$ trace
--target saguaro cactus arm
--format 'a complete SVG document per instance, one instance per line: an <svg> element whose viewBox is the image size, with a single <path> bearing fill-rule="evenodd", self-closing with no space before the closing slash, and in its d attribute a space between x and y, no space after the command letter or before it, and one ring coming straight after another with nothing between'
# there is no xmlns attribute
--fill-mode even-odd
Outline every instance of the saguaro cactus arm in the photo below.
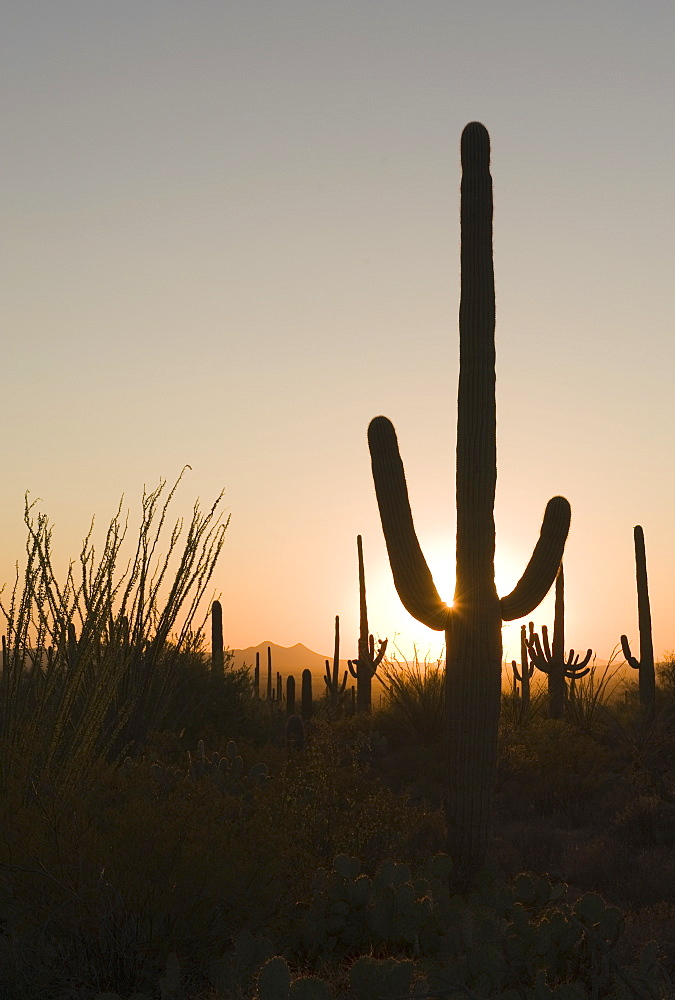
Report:
<svg viewBox="0 0 675 1000"><path fill-rule="evenodd" d="M529 614L539 605L550 589L561 562L570 524L571 510L569 503L565 498L558 496L551 499L547 504L538 540L525 570L513 591L508 595L500 599L501 616L504 621L515 620Z"/></svg>
<svg viewBox="0 0 675 1000"><path fill-rule="evenodd" d="M404 606L412 616L432 629L443 631L449 627L451 609L440 598L417 538L411 512L404 470L393 425L385 416L377 416L370 422L368 434L373 477L382 526L396 590Z"/></svg>
<svg viewBox="0 0 675 1000"><path fill-rule="evenodd" d="M634 669L639 670L640 664L639 660L634 656L632 655L627 636L623 633L621 636L621 645L624 657L630 666Z"/></svg>

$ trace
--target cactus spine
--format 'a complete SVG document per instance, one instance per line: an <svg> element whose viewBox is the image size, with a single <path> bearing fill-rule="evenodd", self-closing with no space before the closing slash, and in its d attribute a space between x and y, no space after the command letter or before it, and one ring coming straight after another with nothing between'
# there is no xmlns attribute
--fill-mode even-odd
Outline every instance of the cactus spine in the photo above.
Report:
<svg viewBox="0 0 675 1000"><path fill-rule="evenodd" d="M564 614L564 574L562 563L556 577L554 627L552 649L549 643L547 626L542 626L542 639L540 640L531 622L528 643L528 649L531 660L536 668L547 674L549 705L549 717L558 719L562 716L566 695L566 678L574 681L584 676L590 672L589 662L593 651L588 649L583 660L579 663L579 656L573 648L565 657Z"/></svg>
<svg viewBox="0 0 675 1000"><path fill-rule="evenodd" d="M358 571L359 575L360 628L358 644L358 659L348 661L348 669L357 682L356 709L357 713L371 713L371 704L372 679L385 654L388 639L380 640L377 654L375 653L373 636L368 633L368 625L365 580L362 539L361 534L357 536Z"/></svg>
<svg viewBox="0 0 675 1000"><path fill-rule="evenodd" d="M337 709L340 697L345 690L348 672L345 669L341 684L339 678L339 648L340 644L339 629L339 616L335 616L335 635L333 665L331 672L329 659L325 660L325 673L324 680L328 691L331 709Z"/></svg>
<svg viewBox="0 0 675 1000"><path fill-rule="evenodd" d="M638 607L638 618L640 649L640 660L633 656L626 635L621 635L621 644L624 657L632 668L638 670L640 701L648 721L652 721L655 713L655 675L651 618L646 562L646 555L643 528L639 525L634 527L634 537Z"/></svg>
<svg viewBox="0 0 675 1000"><path fill-rule="evenodd" d="M220 601L214 600L212 604L211 622L212 642L212 657L211 664L212 674L216 674L221 675L224 671L223 632L222 607Z"/></svg>
<svg viewBox="0 0 675 1000"><path fill-rule="evenodd" d="M570 519L570 505L563 497L554 497L547 505L538 542L524 573L511 594L499 599L494 580L496 453L494 282L492 255L492 185L489 170L490 145L487 130L475 121L466 126L462 135L460 357L457 432L456 494L457 514L456 545L456 582L453 606L448 607L439 597L415 533L403 467L393 426L385 417L375 417L368 432L377 501L397 592L408 612L429 627L446 632L446 663L447 733L446 808L449 853L468 882L484 859L488 839L492 784L496 762L502 657L501 624L527 615L539 604L551 586L562 557Z"/></svg>
<svg viewBox="0 0 675 1000"><path fill-rule="evenodd" d="M301 695L301 716L304 721L308 721L312 718L313 710L312 677L310 669L304 669L302 674Z"/></svg>
<svg viewBox="0 0 675 1000"><path fill-rule="evenodd" d="M514 678L514 690L517 696L517 685L519 681L521 685L521 702L523 709L528 709L530 702L530 680L534 672L534 663L530 661L528 644L526 626L522 624L521 629L520 647L521 651L520 666L520 672L515 660L512 661L512 667Z"/></svg>

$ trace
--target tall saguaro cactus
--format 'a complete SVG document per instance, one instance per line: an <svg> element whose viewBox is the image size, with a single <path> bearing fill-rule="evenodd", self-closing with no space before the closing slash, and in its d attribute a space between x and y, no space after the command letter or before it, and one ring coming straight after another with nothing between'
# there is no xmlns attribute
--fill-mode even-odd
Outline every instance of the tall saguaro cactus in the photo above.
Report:
<svg viewBox="0 0 675 1000"><path fill-rule="evenodd" d="M621 644L624 657L631 667L639 671L639 697L648 721L653 719L655 712L655 674L650 606L646 562L646 555L643 528L638 525L634 527L634 536L638 609L638 617L640 652L639 660L632 655L626 634L621 636Z"/></svg>
<svg viewBox="0 0 675 1000"><path fill-rule="evenodd" d="M365 579L362 540L361 534L357 536L358 571L359 575L360 628L358 644L358 659L348 661L348 669L357 682L356 703L356 712L361 713L370 713L371 707L372 679L385 654L388 639L380 640L378 652L375 652L373 635L369 635L367 613Z"/></svg>
<svg viewBox="0 0 675 1000"><path fill-rule="evenodd" d="M564 621L565 614L564 595L564 573L562 563L556 577L553 642L551 647L549 643L547 626L543 625L541 641L531 622L528 643L530 659L536 668L547 674L547 680L549 703L549 717L558 719L562 716L566 694L566 679L574 681L588 674L591 668L587 666L593 654L592 649L588 649L583 659L579 663L579 654L572 648L566 657L565 648Z"/></svg>
<svg viewBox="0 0 675 1000"><path fill-rule="evenodd" d="M492 252L492 184L489 170L490 148L488 133L481 123L467 124L462 135L460 349L457 433L456 493L456 581L453 605L449 606L440 599L415 533L404 472L393 424L381 415L371 422L368 432L375 488L394 581L403 604L413 616L433 629L446 631L447 724L446 814L448 830L448 849L464 879L469 882L485 857L489 827L492 782L495 771L501 688L501 623L526 616L539 604L551 586L562 557L570 519L570 505L563 497L554 497L547 505L538 542L523 575L511 593L499 600L494 579L496 455L495 355L494 328L495 309Z"/></svg>

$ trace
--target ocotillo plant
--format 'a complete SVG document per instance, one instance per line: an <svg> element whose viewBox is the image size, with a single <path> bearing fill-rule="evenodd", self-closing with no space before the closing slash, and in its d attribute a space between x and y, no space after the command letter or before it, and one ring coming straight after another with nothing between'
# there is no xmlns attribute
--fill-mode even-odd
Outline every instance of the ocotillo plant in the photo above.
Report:
<svg viewBox="0 0 675 1000"><path fill-rule="evenodd" d="M341 684L339 678L339 647L340 643L339 632L339 616L335 616L335 637L333 666L331 671L329 659L325 660L325 674L324 679L330 699L330 705L331 709L337 708L340 697L345 690L348 672L345 669Z"/></svg>
<svg viewBox="0 0 675 1000"><path fill-rule="evenodd" d="M580 663L579 656L572 648L566 658L565 649L564 622L564 574L562 563L556 577L553 643L551 648L549 643L547 626L542 626L542 639L534 630L534 624L530 623L528 642L528 650L530 658L535 667L547 675L549 706L549 717L556 719L562 717L566 695L566 679L576 680L588 674L591 668L587 666L593 654L590 648Z"/></svg>
<svg viewBox="0 0 675 1000"><path fill-rule="evenodd" d="M522 624L520 646L521 650L520 671L515 660L512 661L512 667L514 678L514 688L517 692L517 683L520 682L521 688L521 702L523 710L527 710L530 702L530 680L534 672L534 663L530 661L527 637L526 626Z"/></svg>
<svg viewBox="0 0 675 1000"><path fill-rule="evenodd" d="M404 472L393 425L381 415L371 422L368 433L376 493L395 586L406 610L429 627L446 632L447 763L445 796L449 852L464 880L469 882L484 859L488 836L492 786L496 760L502 660L501 622L522 618L538 605L551 586L561 560L570 522L570 505L562 496L549 500L536 547L521 579L511 593L499 600L494 579L496 455L494 280L492 257L492 184L489 169L490 149L488 132L481 123L469 123L462 134L460 352L457 434L456 492L457 513L456 586L451 608L440 599L415 533Z"/></svg>
<svg viewBox="0 0 675 1000"><path fill-rule="evenodd" d="M273 693L272 688L272 657L271 648L269 645L267 648L267 700L271 702Z"/></svg>
<svg viewBox="0 0 675 1000"><path fill-rule="evenodd" d="M304 669L302 674L301 695L301 715L304 721L308 721L311 719L313 712L312 677L310 669Z"/></svg>
<svg viewBox="0 0 675 1000"><path fill-rule="evenodd" d="M212 674L222 674L224 670L223 633L222 606L219 600L214 600L212 604L211 622L212 642L212 655L211 664Z"/></svg>
<svg viewBox="0 0 675 1000"><path fill-rule="evenodd" d="M626 635L621 635L621 644L624 657L632 668L638 670L640 701L648 722L653 719L655 711L655 675L650 604L649 598L644 535L642 527L638 525L634 527L634 536L638 606L638 617L640 652L639 660L633 656Z"/></svg>
<svg viewBox="0 0 675 1000"><path fill-rule="evenodd" d="M295 688L296 688L294 675L288 675L286 682L286 712L289 717L295 715Z"/></svg>
<svg viewBox="0 0 675 1000"><path fill-rule="evenodd" d="M372 679L385 654L388 639L380 640L377 655L375 652L373 635L369 635L368 626L365 580L362 539L361 534L357 536L358 571L359 575L360 628L358 644L358 659L348 661L348 669L357 682L356 709L358 713L369 713L371 709L371 699Z"/></svg>

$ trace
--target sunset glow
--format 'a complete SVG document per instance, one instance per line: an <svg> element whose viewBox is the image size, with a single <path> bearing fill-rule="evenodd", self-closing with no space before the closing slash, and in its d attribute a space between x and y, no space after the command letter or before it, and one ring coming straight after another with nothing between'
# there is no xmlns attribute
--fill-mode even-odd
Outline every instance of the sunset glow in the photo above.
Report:
<svg viewBox="0 0 675 1000"><path fill-rule="evenodd" d="M441 597L450 602L454 589L454 464L457 374L459 135L467 120L483 120L493 140L497 309L497 414L496 583L500 596L512 590L530 557L547 499L559 492L572 503L572 525L565 553L569 641L607 658L622 632L637 635L633 525L645 527L656 655L675 646L672 377L675 355L671 262L673 258L672 164L675 160L669 96L673 91L672 12L662 4L632 12L617 3L594 8L501 5L308 3L195 5L120 2L107 11L67 0L31 14L32 3L12 6L4 32L6 165L5 436L0 577L9 584L24 547L22 512L27 488L54 523L54 547L63 564L77 552L93 514L103 526L123 493L132 512L143 489L192 465L178 496L184 510L224 489L232 521L212 586L223 597L225 640L238 649L270 639L330 653L334 614L341 614L345 646L359 635L355 535L363 534L371 629L436 650L443 638L410 619L393 589L372 483L365 429L373 415L387 413L398 430L417 530ZM505 656L518 655L518 621L503 628ZM537 623L552 619L551 597L534 615Z"/></svg>

